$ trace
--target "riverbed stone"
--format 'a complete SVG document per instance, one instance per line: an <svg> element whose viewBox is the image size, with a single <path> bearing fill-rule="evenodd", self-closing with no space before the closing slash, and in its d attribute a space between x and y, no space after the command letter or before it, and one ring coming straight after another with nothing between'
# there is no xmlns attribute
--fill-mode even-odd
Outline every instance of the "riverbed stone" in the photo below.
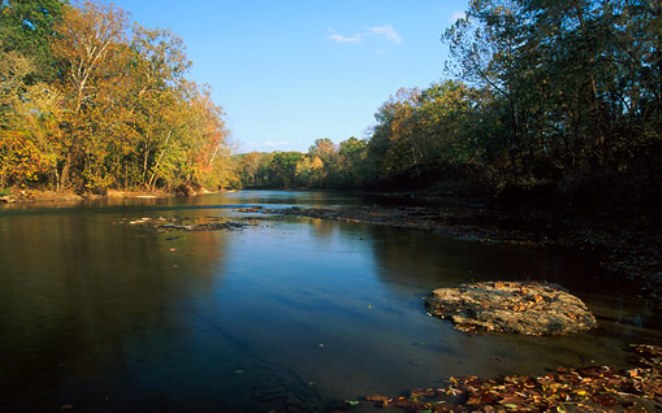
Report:
<svg viewBox="0 0 662 413"><path fill-rule="evenodd" d="M116 222L120 224L128 224L134 226L151 228L157 231L204 231L227 230L240 230L246 228L250 224L246 222L228 221L225 217L183 218L167 218L163 217L155 218L144 217L133 219L122 219Z"/></svg>
<svg viewBox="0 0 662 413"><path fill-rule="evenodd" d="M520 282L512 281L496 281L462 284L457 287L435 289L426 299L426 306L429 313L434 316L451 321L458 330L469 332L484 331L498 333L533 335L564 335L587 331L597 325L596 319L581 299L567 292L563 287L550 283L531 281Z"/></svg>

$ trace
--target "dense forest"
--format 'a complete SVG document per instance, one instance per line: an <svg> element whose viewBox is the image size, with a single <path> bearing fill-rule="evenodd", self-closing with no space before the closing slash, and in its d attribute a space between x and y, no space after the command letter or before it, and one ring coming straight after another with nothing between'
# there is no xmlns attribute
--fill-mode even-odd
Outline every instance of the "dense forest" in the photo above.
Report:
<svg viewBox="0 0 662 413"><path fill-rule="evenodd" d="M441 39L451 51L443 80L422 89L400 89L379 108L370 134L362 139L353 137L337 144L326 138L316 139L307 153L289 152L230 154L222 110L211 101L208 90L186 79L188 63L181 40L168 30L150 30L129 22L125 12L115 7L86 3L76 8L61 0L0 2L0 187L30 186L102 192L109 188L167 188L195 184L215 189L229 186L255 188L335 188L460 190L495 194L515 199L532 194L579 203L587 199L650 201L658 194L662 181L659 165L662 160L662 56L659 47L662 36L661 3L650 0L471 0L465 15L443 33Z"/></svg>
<svg viewBox="0 0 662 413"><path fill-rule="evenodd" d="M424 89L401 89L379 108L371 135L364 140L352 137L336 146L328 139L318 139L306 154L290 152L252 153L238 157L238 174L244 186L309 187L335 188L360 187L400 189L452 187L515 198L532 195L549 196L578 203L591 199L650 201L659 191L662 180L659 166L662 159L662 56L659 47L662 36L661 6L659 2L622 0L577 0L560 2L548 0L472 0L465 15L443 33L442 40L450 48L451 58L447 63L448 80L435 83Z"/></svg>
<svg viewBox="0 0 662 413"><path fill-rule="evenodd" d="M152 30L130 22L126 13L117 7L88 2L75 7L62 0L0 1L0 190L7 187L33 187L103 193L110 188L173 188L181 184L196 183L213 188L227 185L231 172L227 160L229 156L222 110L211 101L209 90L185 78L191 63L187 60L182 40L168 30Z"/></svg>

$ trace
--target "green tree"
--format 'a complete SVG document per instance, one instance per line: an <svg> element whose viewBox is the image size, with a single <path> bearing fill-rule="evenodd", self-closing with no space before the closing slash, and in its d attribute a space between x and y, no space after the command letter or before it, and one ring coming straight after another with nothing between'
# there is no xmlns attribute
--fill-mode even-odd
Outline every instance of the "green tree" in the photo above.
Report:
<svg viewBox="0 0 662 413"><path fill-rule="evenodd" d="M55 26L60 20L68 2L60 0L7 0L0 3L0 39L3 39L3 43L0 47L3 51L15 51L33 60L35 69L26 80L30 83L37 81L53 81L57 75L54 59L51 52L51 43L55 35Z"/></svg>
<svg viewBox="0 0 662 413"><path fill-rule="evenodd" d="M470 3L466 16L446 31L444 38L450 46L459 75L481 87L490 97L484 100L482 123L491 122L483 128L493 134L489 152L491 165L499 177L500 185L554 182L565 192L597 180L633 184L643 175L656 174L651 167L659 158L660 127L660 6L659 2L614 0L556 2L547 0L475 0Z"/></svg>
<svg viewBox="0 0 662 413"><path fill-rule="evenodd" d="M299 152L275 152L272 155L268 165L268 171L267 169L269 186L283 188L294 188L297 184L296 172L298 163L303 159L305 155Z"/></svg>
<svg viewBox="0 0 662 413"><path fill-rule="evenodd" d="M368 161L368 145L365 140L361 140L355 137L351 137L344 141L340 142L338 152L339 162L339 178L336 186L349 188L356 187L363 187L373 180L373 173L371 165Z"/></svg>

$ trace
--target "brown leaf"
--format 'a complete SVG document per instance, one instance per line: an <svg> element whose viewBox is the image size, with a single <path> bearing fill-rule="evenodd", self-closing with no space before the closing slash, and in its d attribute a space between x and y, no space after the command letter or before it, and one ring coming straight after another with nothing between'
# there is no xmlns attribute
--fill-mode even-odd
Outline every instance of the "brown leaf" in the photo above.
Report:
<svg viewBox="0 0 662 413"><path fill-rule="evenodd" d="M380 404L385 407L392 401L392 399L386 396L377 394L372 394L374 395L369 395L365 397L366 400Z"/></svg>
<svg viewBox="0 0 662 413"><path fill-rule="evenodd" d="M517 405L524 404L527 400L519 396L513 395L514 396L509 396L505 397L498 402L503 405L508 404L513 404Z"/></svg>
<svg viewBox="0 0 662 413"><path fill-rule="evenodd" d="M435 393L434 389L430 388L420 388L418 389L413 389L410 393L410 397L414 398L425 397L431 397L435 395Z"/></svg>

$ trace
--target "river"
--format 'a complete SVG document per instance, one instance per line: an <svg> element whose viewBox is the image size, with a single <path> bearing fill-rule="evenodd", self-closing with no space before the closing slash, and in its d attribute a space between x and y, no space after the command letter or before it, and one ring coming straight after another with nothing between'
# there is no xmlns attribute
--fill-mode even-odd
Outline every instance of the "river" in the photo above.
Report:
<svg viewBox="0 0 662 413"><path fill-rule="evenodd" d="M294 206L335 207L365 205L376 201L339 193L259 191L244 191L191 198L103 201L88 205L23 205L0 208L0 412L45 411L124 412L128 411L191 412L295 410L324 410L334 400L353 400L370 393L397 394L411 388L432 386L453 375L541 374L560 365L578 367L604 363L616 367L628 365L627 344L662 342L651 303L626 282L605 282L595 256L580 251L573 253L448 238L420 231L294 217L263 219L239 231L161 232L124 223L141 217L246 217L234 208L259 205L274 208ZM492 280L541 279L561 284L584 300L597 317L600 326L590 333L569 337L518 337L464 334L453 329L450 323L427 316L422 298L432 289L464 282Z"/></svg>

